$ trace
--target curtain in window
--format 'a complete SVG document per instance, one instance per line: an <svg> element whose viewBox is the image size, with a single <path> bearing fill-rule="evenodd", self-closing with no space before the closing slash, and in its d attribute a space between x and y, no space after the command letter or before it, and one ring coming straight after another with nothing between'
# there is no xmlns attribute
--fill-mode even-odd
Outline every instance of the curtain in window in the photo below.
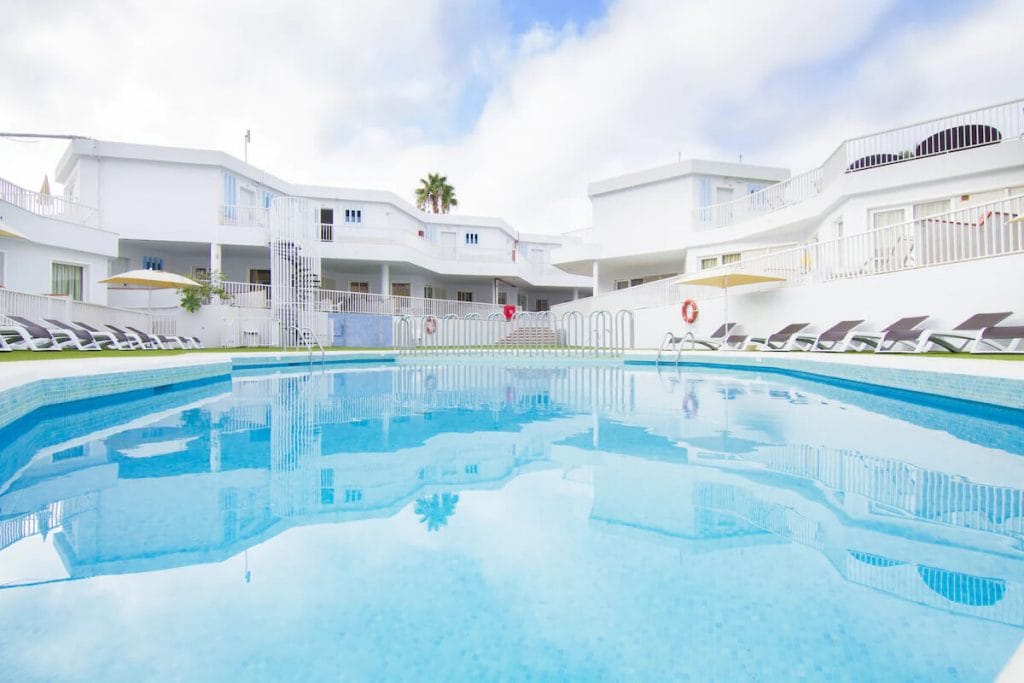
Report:
<svg viewBox="0 0 1024 683"><path fill-rule="evenodd" d="M897 209L893 210L878 211L873 214L873 227L877 229L901 223L905 221L905 213L904 209Z"/></svg>
<svg viewBox="0 0 1024 683"><path fill-rule="evenodd" d="M78 301L83 301L83 267L58 263L54 263L52 267L52 294L66 295L72 299Z"/></svg>
<svg viewBox="0 0 1024 683"><path fill-rule="evenodd" d="M950 211L950 199L941 200L916 204L913 207L913 218L917 219Z"/></svg>

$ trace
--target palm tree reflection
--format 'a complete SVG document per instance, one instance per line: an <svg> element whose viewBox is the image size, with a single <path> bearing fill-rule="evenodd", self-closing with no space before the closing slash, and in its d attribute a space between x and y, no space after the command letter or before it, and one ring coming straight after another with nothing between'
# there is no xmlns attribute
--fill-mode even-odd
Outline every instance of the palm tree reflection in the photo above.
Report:
<svg viewBox="0 0 1024 683"><path fill-rule="evenodd" d="M436 531L448 524L448 518L453 515L459 498L458 494L445 493L440 495L436 494L428 498L422 497L416 500L414 509L415 514L420 515L420 523L426 523L428 531Z"/></svg>

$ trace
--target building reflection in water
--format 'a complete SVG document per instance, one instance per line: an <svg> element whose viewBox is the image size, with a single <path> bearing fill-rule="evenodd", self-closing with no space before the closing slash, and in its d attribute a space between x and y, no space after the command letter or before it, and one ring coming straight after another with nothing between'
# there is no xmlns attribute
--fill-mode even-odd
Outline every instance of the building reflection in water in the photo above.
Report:
<svg viewBox="0 0 1024 683"><path fill-rule="evenodd" d="M751 375L634 371L621 367L521 368L487 365L419 364L340 371L250 376L180 387L125 404L114 401L9 427L1 443L0 551L33 534L51 538L69 578L146 571L223 560L296 525L334 523L390 516L410 506L425 532L441 532L458 517L460 492L500 488L520 474L538 469L588 470L592 489L591 527L602 532L636 534L695 553L762 543L796 543L823 555L843 579L908 601L1024 628L1024 484L1022 427L808 382Z"/></svg>

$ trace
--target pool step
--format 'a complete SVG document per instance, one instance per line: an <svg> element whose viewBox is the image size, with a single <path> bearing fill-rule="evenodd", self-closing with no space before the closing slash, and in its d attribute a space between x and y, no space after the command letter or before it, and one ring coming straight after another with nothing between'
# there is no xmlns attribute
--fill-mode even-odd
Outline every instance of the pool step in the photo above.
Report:
<svg viewBox="0 0 1024 683"><path fill-rule="evenodd" d="M558 341L558 335L556 331L547 327L539 327L527 326L518 328L498 341L496 345L503 346L550 346L557 345Z"/></svg>

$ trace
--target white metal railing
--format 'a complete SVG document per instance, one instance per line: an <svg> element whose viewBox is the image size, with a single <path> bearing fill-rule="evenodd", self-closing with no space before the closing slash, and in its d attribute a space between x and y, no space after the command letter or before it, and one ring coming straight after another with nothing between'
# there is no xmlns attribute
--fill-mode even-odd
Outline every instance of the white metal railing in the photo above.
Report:
<svg viewBox="0 0 1024 683"><path fill-rule="evenodd" d="M751 218L771 213L792 205L801 203L820 194L823 188L823 167L819 167L778 183L757 192L751 193L733 201L694 209L693 223L696 230L703 230L721 228Z"/></svg>
<svg viewBox="0 0 1024 683"><path fill-rule="evenodd" d="M146 312L105 306L72 300L66 297L46 296L26 293L0 287L0 316L16 315L44 325L46 319L55 319L68 324L73 324L77 321L102 329L108 324L120 327L131 326L158 334L174 334L173 317L170 322L163 320L159 323L160 331L152 328L153 316Z"/></svg>
<svg viewBox="0 0 1024 683"><path fill-rule="evenodd" d="M552 311L560 314L572 310L586 313L595 309L622 310L632 310L657 307L674 304L678 305L682 302L684 293L681 285L673 284L682 276L674 276L669 278L618 290L600 293L596 296L586 297L552 306ZM711 287L687 287L685 294L689 297L705 301L722 296L722 290Z"/></svg>
<svg viewBox="0 0 1024 683"><path fill-rule="evenodd" d="M0 200L41 216L96 227L98 223L98 212L96 208L72 202L62 197L34 192L21 187L7 180L0 178Z"/></svg>
<svg viewBox="0 0 1024 683"><path fill-rule="evenodd" d="M223 205L219 207L218 221L222 225L228 225L262 227L267 227L269 224L269 209L258 206L247 206Z"/></svg>
<svg viewBox="0 0 1024 683"><path fill-rule="evenodd" d="M722 228L750 218L771 213L818 196L825 187L843 172L848 173L991 144L1024 136L1024 98L1009 102L892 129L843 141L832 155L821 166L759 191L728 202L694 209L692 216L694 228L698 230Z"/></svg>
<svg viewBox="0 0 1024 683"><path fill-rule="evenodd" d="M1024 99L1014 101L896 128L844 141L847 173L994 143L1024 135Z"/></svg>
<svg viewBox="0 0 1024 683"><path fill-rule="evenodd" d="M223 302L233 307L248 308L269 309L271 305L271 286L267 284L257 284L229 281L223 281L219 283L223 289L227 298Z"/></svg>
<svg viewBox="0 0 1024 683"><path fill-rule="evenodd" d="M222 347L275 347L280 344L280 322L270 317L257 317L229 318L222 318L220 343Z"/></svg>
<svg viewBox="0 0 1024 683"><path fill-rule="evenodd" d="M323 311L367 313L386 315L407 315L420 316L431 315L439 317L448 316L464 317L471 314L485 316L503 310L501 305L489 303L425 298L329 290L320 290L319 295L319 309Z"/></svg>
<svg viewBox="0 0 1024 683"><path fill-rule="evenodd" d="M724 273L757 273L785 278L785 282L774 286L792 286L846 279L1024 252L1024 222L1014 220L1024 215L1024 195L1017 196L920 218L832 240L814 243L773 253L705 271L709 275Z"/></svg>

